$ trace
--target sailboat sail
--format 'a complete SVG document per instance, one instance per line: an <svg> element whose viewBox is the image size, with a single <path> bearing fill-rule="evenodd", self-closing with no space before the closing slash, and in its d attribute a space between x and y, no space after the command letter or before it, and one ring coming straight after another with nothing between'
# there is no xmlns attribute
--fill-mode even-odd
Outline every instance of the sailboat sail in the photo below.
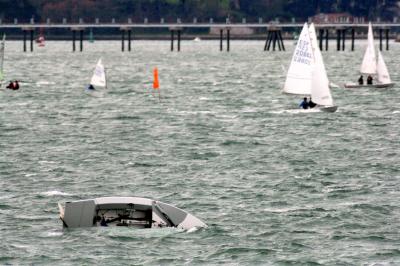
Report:
<svg viewBox="0 0 400 266"><path fill-rule="evenodd" d="M106 80L105 69L102 63L102 61L100 58L99 60L94 71L93 75L91 79L91 83L93 86L106 87Z"/></svg>
<svg viewBox="0 0 400 266"><path fill-rule="evenodd" d="M295 51L288 71L287 76L283 90L285 93L303 95L307 95L311 94L311 76L313 65L313 55L310 38L309 30L306 22L303 27L302 31L299 37Z"/></svg>
<svg viewBox="0 0 400 266"><path fill-rule="evenodd" d="M4 59L5 45L5 35L3 35L3 38L1 43L0 44L0 85L1 83L4 79L3 68Z"/></svg>
<svg viewBox="0 0 400 266"><path fill-rule="evenodd" d="M316 33L315 29L314 24L311 24L309 28L310 36L312 47L314 60L311 85L311 96L313 102L323 106L333 106L333 100L330 91L329 85L329 81L324 64L322 55L320 50L318 46Z"/></svg>
<svg viewBox="0 0 400 266"><path fill-rule="evenodd" d="M368 36L368 44L361 67L360 72L364 74L375 74L377 70L376 57L376 55L374 45L374 39L373 34L372 25L373 24L369 23Z"/></svg>
<svg viewBox="0 0 400 266"><path fill-rule="evenodd" d="M392 83L387 67L382 56L381 52L379 50L378 54L377 73L378 83L381 84L387 84Z"/></svg>
<svg viewBox="0 0 400 266"><path fill-rule="evenodd" d="M317 49L318 48L318 44L317 40L316 31L314 24L315 23L311 23L309 27L309 31L311 43L311 46L314 53L314 49Z"/></svg>
<svg viewBox="0 0 400 266"><path fill-rule="evenodd" d="M311 93L312 101L319 105L326 106L332 106L334 105L329 86L329 82L323 60L322 55L318 47L314 51L314 55L315 59L313 72L312 79Z"/></svg>

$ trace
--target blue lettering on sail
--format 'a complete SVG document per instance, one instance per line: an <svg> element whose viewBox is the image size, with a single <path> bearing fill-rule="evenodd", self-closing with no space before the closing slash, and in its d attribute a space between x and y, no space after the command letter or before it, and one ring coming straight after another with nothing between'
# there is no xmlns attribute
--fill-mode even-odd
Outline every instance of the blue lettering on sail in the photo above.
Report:
<svg viewBox="0 0 400 266"><path fill-rule="evenodd" d="M310 44L308 41L300 40L299 40L293 61L299 63L309 65L311 65L312 55L309 53L308 48Z"/></svg>

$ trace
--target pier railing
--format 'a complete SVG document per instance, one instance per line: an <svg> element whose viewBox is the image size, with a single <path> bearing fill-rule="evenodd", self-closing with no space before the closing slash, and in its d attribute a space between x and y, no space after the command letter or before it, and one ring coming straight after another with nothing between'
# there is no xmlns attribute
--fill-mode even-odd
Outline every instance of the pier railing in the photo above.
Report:
<svg viewBox="0 0 400 266"><path fill-rule="evenodd" d="M181 37L185 29L210 29L219 32L220 46L220 51L224 50L223 43L226 35L226 50L230 52L231 30L234 29L246 28L255 29L267 29L267 34L264 50L268 51L270 50L275 51L277 47L280 51L285 50L285 46L282 36L282 31L293 31L293 29L301 28L304 23L286 23L272 22L264 23L261 18L257 23L250 23L244 20L240 23L234 23L227 19L224 24L220 22L216 23L211 19L208 23L200 22L194 20L190 23L184 23L179 19L174 23L162 21L158 23L151 23L146 20L141 23L133 23L131 19L124 23L116 23L114 19L111 23L102 23L97 19L92 23L86 23L81 19L76 23L68 23L64 19L62 23L53 23L48 20L44 23L37 23L32 20L28 23L20 23L15 18L14 23L5 23L0 20L0 30L15 29L22 29L24 36L24 50L26 53L26 47L27 35L29 32L31 45L29 50L33 51L34 32L38 30L63 29L71 30L72 34L73 51L76 51L76 33L79 32L80 51L83 51L83 40L84 36L83 32L87 29L119 29L121 32L121 50L125 52L125 41L128 41L128 51L131 51L131 41L134 29L166 29L170 31L171 51L174 51L175 33L177 37L177 51L181 51ZM368 27L368 23L321 23L315 25L319 33L319 44L321 50L328 50L329 32L336 37L338 51L345 50L346 34L349 30L351 33L351 50L354 50L355 35L355 31L360 29L364 30ZM377 22L373 23L374 29L379 31L380 49L383 50L383 33L385 33L386 45L386 49L389 50L389 34L391 29L400 28L400 23ZM125 38L127 32L128 39ZM325 40L325 46L322 44Z"/></svg>

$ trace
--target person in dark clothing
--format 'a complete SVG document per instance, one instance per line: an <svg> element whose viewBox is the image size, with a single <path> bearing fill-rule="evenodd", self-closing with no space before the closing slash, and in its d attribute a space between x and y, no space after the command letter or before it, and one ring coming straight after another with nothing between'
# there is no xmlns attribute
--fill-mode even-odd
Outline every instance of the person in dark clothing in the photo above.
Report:
<svg viewBox="0 0 400 266"><path fill-rule="evenodd" d="M14 82L10 81L9 85L5 88L13 90L18 90L19 88L19 84L17 80L15 80Z"/></svg>
<svg viewBox="0 0 400 266"><path fill-rule="evenodd" d="M360 85L364 85L364 82L362 74L358 80L358 84Z"/></svg>
<svg viewBox="0 0 400 266"><path fill-rule="evenodd" d="M369 75L367 79L367 84L369 85L373 85L373 79L371 75Z"/></svg>
<svg viewBox="0 0 400 266"><path fill-rule="evenodd" d="M105 216L102 216L100 224L102 226L108 226L106 221L104 217Z"/></svg>
<svg viewBox="0 0 400 266"><path fill-rule="evenodd" d="M87 88L87 90L95 90L94 86L91 84L89 84Z"/></svg>
<svg viewBox="0 0 400 266"><path fill-rule="evenodd" d="M14 90L18 90L20 88L19 83L17 80L15 80L14 85Z"/></svg>
<svg viewBox="0 0 400 266"><path fill-rule="evenodd" d="M303 109L308 109L309 108L309 104L306 97L305 97L301 103L300 103L299 107Z"/></svg>
<svg viewBox="0 0 400 266"><path fill-rule="evenodd" d="M9 85L5 88L10 89L12 90L14 86L13 87L13 83L14 82L10 81Z"/></svg>
<svg viewBox="0 0 400 266"><path fill-rule="evenodd" d="M309 106L310 109L314 108L317 104L313 102L311 97L310 96L310 101L308 102Z"/></svg>

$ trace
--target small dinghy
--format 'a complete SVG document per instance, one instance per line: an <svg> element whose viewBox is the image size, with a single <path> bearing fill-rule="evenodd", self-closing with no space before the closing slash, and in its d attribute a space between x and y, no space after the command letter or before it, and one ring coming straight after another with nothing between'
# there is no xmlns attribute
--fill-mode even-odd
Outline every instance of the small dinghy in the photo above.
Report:
<svg viewBox="0 0 400 266"><path fill-rule="evenodd" d="M106 73L105 68L102 62L102 59L100 58L97 63L92 76L90 83L90 84L86 87L85 92L93 96L98 97L103 96L103 92L107 89L107 84Z"/></svg>
<svg viewBox="0 0 400 266"><path fill-rule="evenodd" d="M283 91L284 93L305 96L311 96L312 100L317 106L304 111L318 110L326 112L335 112L339 108L334 105L333 99L329 87L329 82L322 56L317 44L317 39L314 25L312 23L309 28L306 22L299 37L297 45L293 55L291 64L288 71Z"/></svg>
<svg viewBox="0 0 400 266"><path fill-rule="evenodd" d="M137 228L156 228L173 227L188 230L192 228L196 228L207 227L207 225L197 218L185 211L171 205L151 199L135 197L104 197L99 198L67 202L64 205L59 202L60 218L65 228L93 227L98 226L123 226Z"/></svg>
<svg viewBox="0 0 400 266"><path fill-rule="evenodd" d="M385 63L382 55L380 51L378 51L378 58L376 58L376 54L375 50L373 32L371 23L369 23L368 36L368 44L363 60L360 70L361 74L376 76L377 82L376 84L363 84L347 83L343 86L346 88L392 88L395 84L391 80L387 67Z"/></svg>

